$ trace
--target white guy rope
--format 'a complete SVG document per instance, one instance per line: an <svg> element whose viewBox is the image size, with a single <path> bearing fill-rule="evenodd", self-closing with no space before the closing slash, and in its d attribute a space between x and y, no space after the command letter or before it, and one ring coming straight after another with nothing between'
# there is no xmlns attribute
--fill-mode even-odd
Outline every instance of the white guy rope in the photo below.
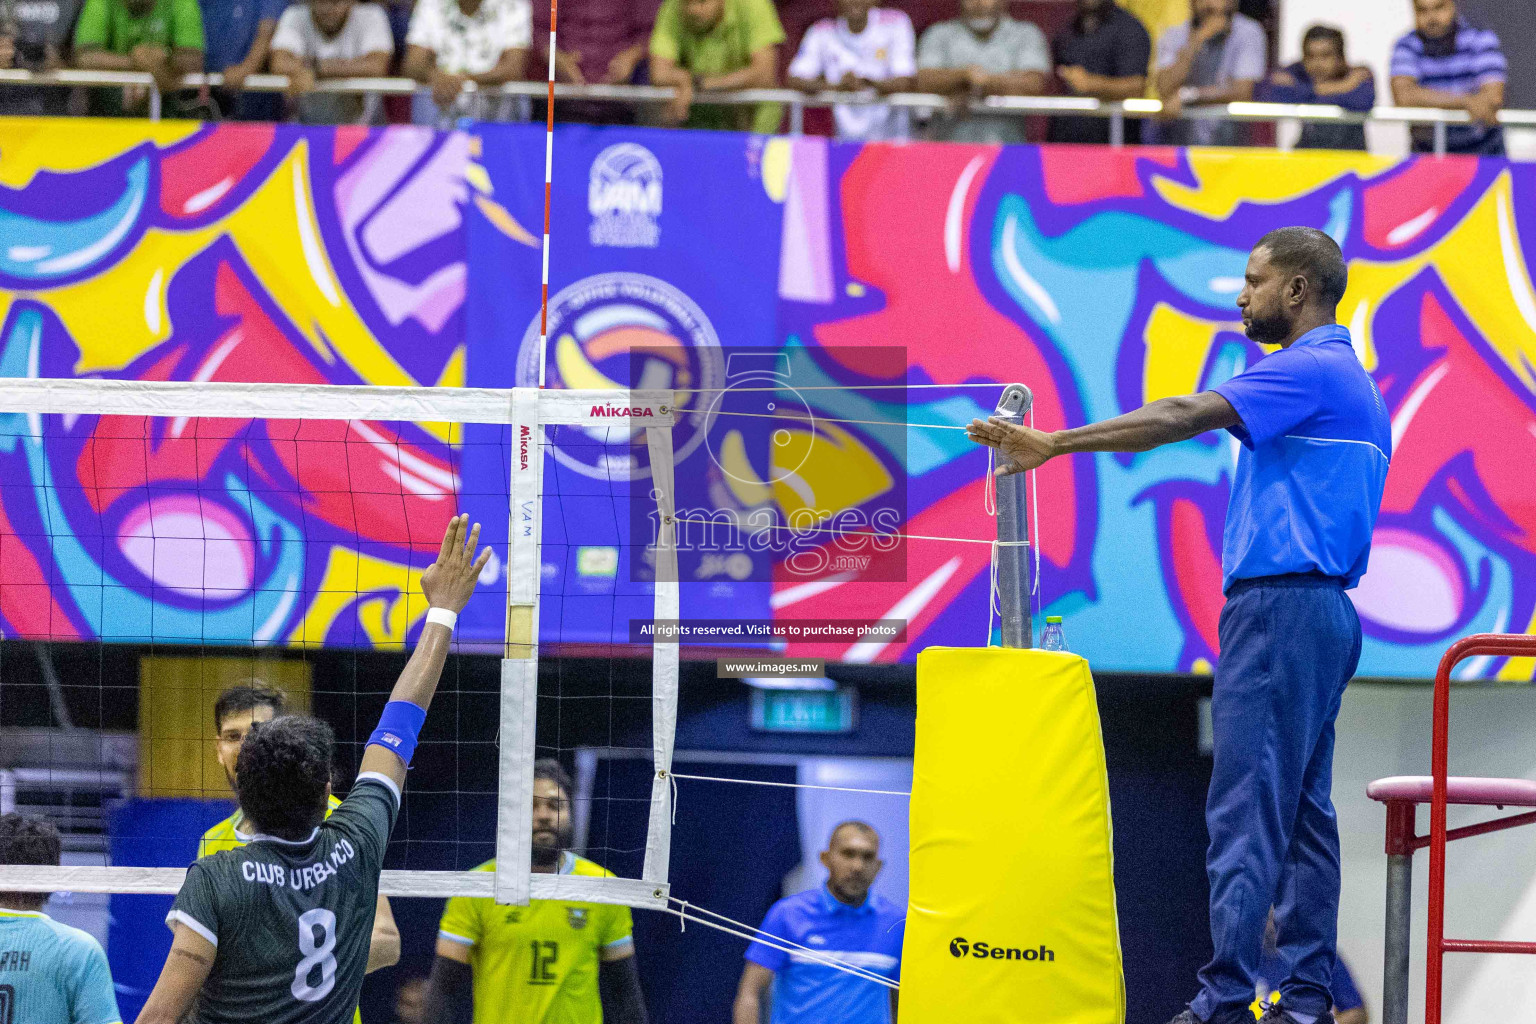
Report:
<svg viewBox="0 0 1536 1024"><path fill-rule="evenodd" d="M1031 525L1033 536L1034 576L1031 592L1038 600L1041 558L1039 536L1040 525L1038 501L1038 467L1029 472L1029 482L1032 496L1033 506L1031 520ZM1033 403L1030 409L1030 428L1035 430L1034 413ZM1042 609L1037 608L1037 612Z"/></svg>
<svg viewBox="0 0 1536 1024"><path fill-rule="evenodd" d="M722 783L731 783L797 789L910 797L910 791L893 791L796 783L704 776L671 772L671 778L678 779Z"/></svg>
<svg viewBox="0 0 1536 1024"><path fill-rule="evenodd" d="M758 413L724 410L713 410L704 414L710 418L728 416L752 418L764 418L814 424L821 422L862 425L893 426L916 428L954 430L967 430L967 426L959 426L947 424L915 423L900 421L854 419L819 416L804 417L786 413Z"/></svg>
<svg viewBox="0 0 1536 1024"><path fill-rule="evenodd" d="M331 385L34 378L0 378L0 412L40 414L302 420L347 420L513 424L513 395L520 390L538 395L538 420L545 425L674 426L670 391L567 389L555 390L354 385Z"/></svg>
<svg viewBox="0 0 1536 1024"><path fill-rule="evenodd" d="M997 383L918 384L864 385L853 384L845 385L818 385L798 386L787 384L769 387L750 387L730 386L722 388L673 388L676 394L697 394L729 392L736 393L763 392L851 391L880 390L962 389L985 388L997 389L1005 386Z"/></svg>
<svg viewBox="0 0 1536 1024"><path fill-rule="evenodd" d="M883 976L772 934L675 897L669 897L669 902L678 904L679 908L666 907L665 911L679 917L684 924L691 921L752 942L758 942L792 955L798 955L847 974L899 991L899 984ZM719 924L697 916L690 916L689 911L708 915L726 923Z"/></svg>

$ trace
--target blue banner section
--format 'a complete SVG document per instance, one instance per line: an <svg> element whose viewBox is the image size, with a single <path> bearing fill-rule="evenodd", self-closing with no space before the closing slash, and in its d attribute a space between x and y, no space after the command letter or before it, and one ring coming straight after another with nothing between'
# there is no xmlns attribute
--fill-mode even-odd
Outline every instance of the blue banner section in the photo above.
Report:
<svg viewBox="0 0 1536 1024"><path fill-rule="evenodd" d="M740 357L778 353L776 311L782 205L763 166L776 147L760 137L637 130L618 135L600 128L568 127L558 132L555 148L546 382L547 387L694 389L692 406L674 429L678 509L719 509L719 477L701 469L713 464L706 420L729 374L751 374ZM546 642L628 642L631 620L651 620L654 606L644 547L655 535L644 435L618 427L549 427L546 465L541 635ZM545 133L530 126L483 126L479 160L493 188L468 220L469 274L467 384L474 386L536 385L540 350L540 240L519 226L543 223L544 195L541 178L528 172L544 163ZM768 615L772 560L723 555L707 568L707 585L687 587L691 614L702 616ZM492 457L499 446L487 444L466 451L465 477L493 470L468 461L478 451ZM500 628L500 620L465 623L476 632Z"/></svg>
<svg viewBox="0 0 1536 1024"><path fill-rule="evenodd" d="M107 823L111 865L160 867L188 864L196 858L200 836L235 810L232 801L133 798L112 807ZM173 935L164 922L174 900L168 895L118 894L112 895L107 944L118 1003L124 1021L136 1020L154 985L167 958Z"/></svg>

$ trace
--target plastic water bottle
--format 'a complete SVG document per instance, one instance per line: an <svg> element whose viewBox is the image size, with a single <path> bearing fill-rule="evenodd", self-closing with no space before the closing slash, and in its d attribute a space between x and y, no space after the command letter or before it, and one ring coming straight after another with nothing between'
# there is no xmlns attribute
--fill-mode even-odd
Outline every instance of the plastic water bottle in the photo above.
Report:
<svg viewBox="0 0 1536 1024"><path fill-rule="evenodd" d="M1062 617L1058 615L1047 616L1046 624L1041 637L1041 649L1049 651L1068 651L1065 641L1062 625Z"/></svg>

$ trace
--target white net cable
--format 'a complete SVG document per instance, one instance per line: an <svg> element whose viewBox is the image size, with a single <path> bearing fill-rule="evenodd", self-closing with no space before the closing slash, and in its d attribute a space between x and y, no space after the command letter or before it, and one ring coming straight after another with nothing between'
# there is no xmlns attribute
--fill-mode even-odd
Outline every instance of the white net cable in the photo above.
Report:
<svg viewBox="0 0 1536 1024"><path fill-rule="evenodd" d="M813 784L780 782L776 781L709 776L672 772L670 778L695 781L766 786L799 790L807 790L910 797L910 791L886 790Z"/></svg>
<svg viewBox="0 0 1536 1024"><path fill-rule="evenodd" d="M684 930L689 921L753 942L757 942L789 954L794 958L810 961L893 990L899 990L899 983L848 961L794 942L786 938L743 923L695 904L674 897L669 899L666 911L678 917ZM713 920L691 915L704 914Z"/></svg>
<svg viewBox="0 0 1536 1024"><path fill-rule="evenodd" d="M584 614L573 584L549 583L550 564L589 550L588 535L616 531L621 505L637 493L667 525L656 537L639 541L654 571L625 590L650 619L678 617L672 516L671 392L293 385L10 378L0 380L0 452L12 467L0 536L7 638L96 652L95 679L72 669L62 687L92 688L102 703L135 684L116 677L121 664L137 672L140 728L137 792L162 796L172 786L227 798L222 776L213 792L200 776L212 732L206 721L210 666L224 666L244 680L300 679L303 709L329 722L338 734L338 760L355 762L427 610L417 582L451 514L467 510L486 526L495 557L482 582L480 632L462 625L407 788L382 891L393 896L493 896L503 903L551 898L665 907L671 797L668 784L677 693L677 644L658 641L638 649L612 625L607 664L619 648L650 663L643 743L656 770L638 840L644 863L626 878L531 872L532 765L541 745L565 749L540 697L541 676L561 678L565 618ZM631 492L627 480L596 483L575 509L557 509L561 535L545 539L546 508L556 492L554 437L615 430L647 448L654 474L645 491ZM185 866L147 856L135 864L0 868L0 890L175 893ZM458 784L493 749L493 788ZM411 827L415 807L431 822L453 821L453 829ZM464 870L495 849L496 871ZM170 721L163 743L145 723ZM557 715L567 695L551 693Z"/></svg>

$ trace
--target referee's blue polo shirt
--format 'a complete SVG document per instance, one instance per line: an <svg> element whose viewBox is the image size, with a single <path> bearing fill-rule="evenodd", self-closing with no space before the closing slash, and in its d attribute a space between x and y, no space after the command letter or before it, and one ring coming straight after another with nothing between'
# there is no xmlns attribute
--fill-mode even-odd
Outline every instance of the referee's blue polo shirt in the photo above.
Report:
<svg viewBox="0 0 1536 1024"><path fill-rule="evenodd" d="M1382 498L1392 445L1390 420L1379 391L1356 357L1346 327L1330 325L1315 329L1214 389L1232 405L1242 422L1228 429L1241 441L1223 539L1224 592L1240 579L1311 572L1341 578L1352 588L1366 569L1372 533Z"/></svg>
<svg viewBox="0 0 1536 1024"><path fill-rule="evenodd" d="M824 886L779 900L770 909L761 926L763 932L894 981L898 979L904 928L904 910L871 892L860 907L843 904ZM745 958L776 974L771 1024L890 1024L890 990L885 986L825 965L800 952L787 952L759 941L748 947Z"/></svg>

